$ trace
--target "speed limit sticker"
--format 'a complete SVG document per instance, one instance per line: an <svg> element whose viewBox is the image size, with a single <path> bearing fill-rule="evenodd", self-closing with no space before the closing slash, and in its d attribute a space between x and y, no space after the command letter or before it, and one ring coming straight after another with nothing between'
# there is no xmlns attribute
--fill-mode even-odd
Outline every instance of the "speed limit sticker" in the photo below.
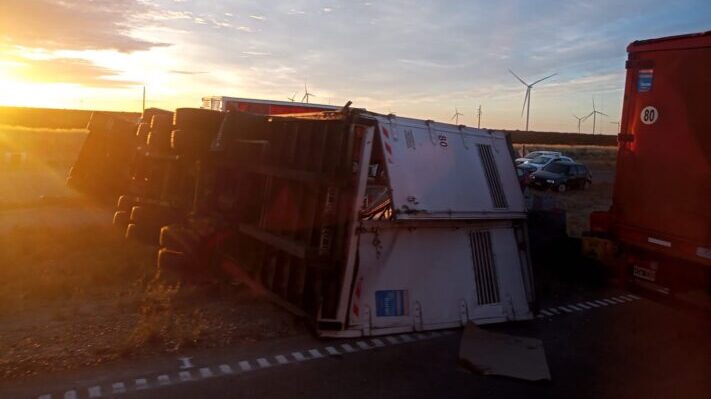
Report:
<svg viewBox="0 0 711 399"><path fill-rule="evenodd" d="M652 106L647 106L642 109L640 116L641 122L647 125L653 124L657 121L659 114L656 108Z"/></svg>

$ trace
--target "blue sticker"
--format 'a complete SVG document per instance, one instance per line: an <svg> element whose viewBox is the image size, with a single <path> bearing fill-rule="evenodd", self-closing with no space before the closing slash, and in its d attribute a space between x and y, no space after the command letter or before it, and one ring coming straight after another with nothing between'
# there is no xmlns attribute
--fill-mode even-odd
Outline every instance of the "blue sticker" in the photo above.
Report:
<svg viewBox="0 0 711 399"><path fill-rule="evenodd" d="M637 88L638 92L647 92L652 89L653 75L653 69L646 69L644 70L638 70L638 77Z"/></svg>
<svg viewBox="0 0 711 399"><path fill-rule="evenodd" d="M407 314L407 290L384 290L375 292L376 306L376 316L381 317L402 316Z"/></svg>

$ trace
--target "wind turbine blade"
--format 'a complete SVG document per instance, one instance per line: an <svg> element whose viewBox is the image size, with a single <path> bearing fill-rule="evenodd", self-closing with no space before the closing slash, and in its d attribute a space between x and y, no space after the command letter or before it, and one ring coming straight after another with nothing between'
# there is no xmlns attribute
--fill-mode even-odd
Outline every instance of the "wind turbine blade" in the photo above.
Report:
<svg viewBox="0 0 711 399"><path fill-rule="evenodd" d="M600 112L598 111L597 113L604 116L608 116L609 118L609 115L602 112Z"/></svg>
<svg viewBox="0 0 711 399"><path fill-rule="evenodd" d="M575 114L572 114L572 116L575 116L573 117L579 120L582 119Z"/></svg>
<svg viewBox="0 0 711 399"><path fill-rule="evenodd" d="M521 115L521 117L523 116L526 106L527 101L529 100L530 91L531 89L529 88L531 87L527 88L523 104Z"/></svg>
<svg viewBox="0 0 711 399"><path fill-rule="evenodd" d="M302 101L299 101L303 103L308 96L309 95L305 94L304 95L301 100Z"/></svg>
<svg viewBox="0 0 711 399"><path fill-rule="evenodd" d="M581 119L583 120L581 121L584 121L588 119L588 118L594 114L594 111L590 113Z"/></svg>
<svg viewBox="0 0 711 399"><path fill-rule="evenodd" d="M509 72L518 80L523 84L526 86L528 86L528 84L517 75L511 70L509 68Z"/></svg>
<svg viewBox="0 0 711 399"><path fill-rule="evenodd" d="M593 106L593 110L595 113L596 109L594 100L594 96L592 99Z"/></svg>
<svg viewBox="0 0 711 399"><path fill-rule="evenodd" d="M552 77L556 75L557 75L557 73L553 73L555 74L552 74L536 81L532 83L531 82L531 86L535 85L536 84Z"/></svg>

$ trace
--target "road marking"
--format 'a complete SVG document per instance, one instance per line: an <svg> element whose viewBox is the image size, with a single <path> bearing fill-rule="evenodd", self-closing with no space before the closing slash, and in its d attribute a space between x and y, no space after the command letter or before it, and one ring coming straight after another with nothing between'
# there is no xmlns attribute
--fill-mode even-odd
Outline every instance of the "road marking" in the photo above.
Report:
<svg viewBox="0 0 711 399"><path fill-rule="evenodd" d="M548 308L547 310L554 313L554 314L558 314L561 312L558 309L554 308Z"/></svg>
<svg viewBox="0 0 711 399"><path fill-rule="evenodd" d="M388 336L384 338L392 344L398 344L401 342L394 336Z"/></svg>
<svg viewBox="0 0 711 399"><path fill-rule="evenodd" d="M403 341L404 342L413 342L414 340L414 338L409 334L401 334L400 337Z"/></svg>
<svg viewBox="0 0 711 399"><path fill-rule="evenodd" d="M288 359L283 355L276 355L275 358L277 362L281 365L289 363Z"/></svg>
<svg viewBox="0 0 711 399"><path fill-rule="evenodd" d="M265 358L258 358L257 361L258 365L262 368L266 368L271 367L271 365L267 359Z"/></svg>
<svg viewBox="0 0 711 399"><path fill-rule="evenodd" d="M118 393L122 393L126 392L125 384L122 382L112 383L112 389L114 394Z"/></svg>
<svg viewBox="0 0 711 399"><path fill-rule="evenodd" d="M89 387L88 390L89 398L98 398L102 396L101 387L99 386L91 386L93 387Z"/></svg>
<svg viewBox="0 0 711 399"><path fill-rule="evenodd" d="M367 343L361 340L362 341L357 341L356 344L359 347L364 350L367 350L371 348Z"/></svg>
<svg viewBox="0 0 711 399"><path fill-rule="evenodd" d="M600 307L600 305L595 303L596 302L590 301L588 301L584 303L586 303L586 304L595 308Z"/></svg>
<svg viewBox="0 0 711 399"><path fill-rule="evenodd" d="M589 310L590 308L590 307L581 302L579 303L577 303L576 306L580 307L586 310Z"/></svg>
<svg viewBox="0 0 711 399"><path fill-rule="evenodd" d="M179 379L184 382L192 379L192 376L190 372L188 371L182 371L177 375L179 375Z"/></svg>
<svg viewBox="0 0 711 399"><path fill-rule="evenodd" d="M213 377L213 374L211 369L207 367L204 367L199 369L200 374L202 378L208 378Z"/></svg>
<svg viewBox="0 0 711 399"><path fill-rule="evenodd" d="M143 378L137 378L139 379L135 379L135 385L137 390L146 389L148 388L147 379Z"/></svg>
<svg viewBox="0 0 711 399"><path fill-rule="evenodd" d="M231 367L227 364L223 364L219 366L218 367L221 373L226 374L231 374L233 371Z"/></svg>
<svg viewBox="0 0 711 399"><path fill-rule="evenodd" d="M292 355L295 359L296 360L300 362L306 360L305 356L300 352L293 352Z"/></svg>
<svg viewBox="0 0 711 399"><path fill-rule="evenodd" d="M158 383L161 385L166 385L171 383L170 378L168 375L164 374L163 375L159 375L157 378Z"/></svg>
<svg viewBox="0 0 711 399"><path fill-rule="evenodd" d="M550 317L554 315L554 314L551 313L546 310L541 310L540 314L541 313L544 314L546 316Z"/></svg>
<svg viewBox="0 0 711 399"><path fill-rule="evenodd" d="M243 371L249 371L253 368L252 367L248 361L244 360L238 363L238 365L242 370Z"/></svg>
<svg viewBox="0 0 711 399"><path fill-rule="evenodd" d="M608 299L603 299L601 300L609 304L613 305L617 304L616 303Z"/></svg>
<svg viewBox="0 0 711 399"><path fill-rule="evenodd" d="M345 351L351 353L349 352L354 352L355 350L350 344L346 343L342 344L341 345L341 346Z"/></svg>
<svg viewBox="0 0 711 399"><path fill-rule="evenodd" d="M567 313L572 313L572 310L569 309L564 306L558 306L558 309L565 311Z"/></svg>
<svg viewBox="0 0 711 399"><path fill-rule="evenodd" d="M377 338L375 338L370 340L376 347L380 347L385 346L385 343L381 340Z"/></svg>
<svg viewBox="0 0 711 399"><path fill-rule="evenodd" d="M609 304L609 303L601 301L602 300L595 300L595 303L597 303L603 306L608 306Z"/></svg>
<svg viewBox="0 0 711 399"><path fill-rule="evenodd" d="M432 331L431 330L430 335L434 337L439 337L443 335L440 332L436 331Z"/></svg>
<svg viewBox="0 0 711 399"><path fill-rule="evenodd" d="M77 399L77 394L75 390L71 390L64 393L64 399Z"/></svg>
<svg viewBox="0 0 711 399"><path fill-rule="evenodd" d="M572 304L568 304L570 305L565 305L569 308L571 308L577 311L580 311L584 309L580 308L579 308Z"/></svg>
<svg viewBox="0 0 711 399"><path fill-rule="evenodd" d="M321 358L324 356L318 349L309 349L308 352L312 359Z"/></svg>
<svg viewBox="0 0 711 399"><path fill-rule="evenodd" d="M340 354L333 346L329 346L325 348L325 349L329 355L338 355Z"/></svg>
<svg viewBox="0 0 711 399"><path fill-rule="evenodd" d="M194 366L191 362L192 357L182 357L177 359L181 362L180 369L186 369L193 368Z"/></svg>
<svg viewBox="0 0 711 399"><path fill-rule="evenodd" d="M429 338L426 334L421 333L417 333L416 335L415 333L416 338L423 340Z"/></svg>
<svg viewBox="0 0 711 399"><path fill-rule="evenodd" d="M631 298L636 300L641 299L641 298L635 295L631 294L627 294L628 297L632 297Z"/></svg>

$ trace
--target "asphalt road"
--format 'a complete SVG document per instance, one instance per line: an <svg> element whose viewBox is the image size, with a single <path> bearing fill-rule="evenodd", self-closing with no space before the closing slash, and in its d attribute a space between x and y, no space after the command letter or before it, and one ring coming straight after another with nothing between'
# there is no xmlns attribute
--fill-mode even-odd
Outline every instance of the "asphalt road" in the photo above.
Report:
<svg viewBox="0 0 711 399"><path fill-rule="evenodd" d="M307 336L226 349L188 353L179 356L113 365L107 368L45 377L0 388L0 398L57 398L119 397L126 398L374 398L467 398L481 396L496 398L518 397L665 398L711 398L711 323L678 309L645 299L636 299L623 292L582 292L558 302L544 304L545 315L532 321L484 327L488 330L542 339L553 381L532 383L506 378L473 374L458 365L460 330L382 337L376 339L323 341Z"/></svg>

